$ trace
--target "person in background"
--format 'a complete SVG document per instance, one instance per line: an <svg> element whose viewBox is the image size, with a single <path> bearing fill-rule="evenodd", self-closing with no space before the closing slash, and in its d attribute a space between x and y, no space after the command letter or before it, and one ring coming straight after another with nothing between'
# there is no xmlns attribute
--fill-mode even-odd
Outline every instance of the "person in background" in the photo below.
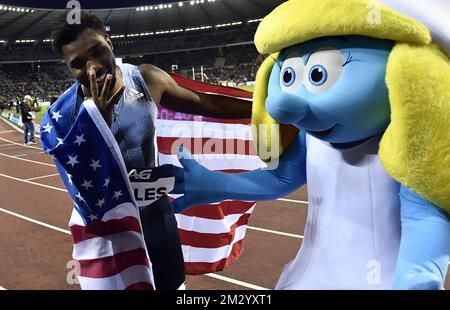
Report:
<svg viewBox="0 0 450 310"><path fill-rule="evenodd" d="M24 144L28 145L32 144L36 144L34 137L35 128L34 125L33 118L30 112L32 111L32 104L33 100L31 96L27 95L24 98L24 102L22 103L20 108L23 126L24 126Z"/></svg>

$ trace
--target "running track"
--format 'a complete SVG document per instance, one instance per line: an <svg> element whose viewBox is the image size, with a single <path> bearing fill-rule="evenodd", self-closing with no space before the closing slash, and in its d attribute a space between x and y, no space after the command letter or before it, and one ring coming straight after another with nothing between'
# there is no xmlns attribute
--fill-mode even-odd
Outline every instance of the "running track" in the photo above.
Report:
<svg viewBox="0 0 450 310"><path fill-rule="evenodd" d="M72 248L71 239L67 226L71 211L71 202L50 158L43 153L38 145L30 146L23 145L23 135L1 119L0 126L0 289L79 289L78 284L70 284L72 265L70 265ZM245 241L244 253L239 260L222 272L203 276L188 276L187 289L214 289L228 290L273 288L284 265L294 258L301 243L307 215L306 188L304 187L284 199L258 203L250 219ZM447 273L446 287L450 287L450 277Z"/></svg>

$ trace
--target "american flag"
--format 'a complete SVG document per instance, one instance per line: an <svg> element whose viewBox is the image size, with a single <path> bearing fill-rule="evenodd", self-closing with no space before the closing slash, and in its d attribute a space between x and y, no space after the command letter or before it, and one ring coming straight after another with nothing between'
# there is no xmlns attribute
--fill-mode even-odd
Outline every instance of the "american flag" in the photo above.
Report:
<svg viewBox="0 0 450 310"><path fill-rule="evenodd" d="M263 163L258 157L252 143L251 119L230 120L216 119L183 114L160 108L157 129L157 137L159 152L159 163L181 166L174 152L181 143L190 150L196 160L208 169L234 173L243 172L263 167ZM254 208L255 203L250 201L225 201L218 204L202 206L196 206L180 214L176 215L185 264L186 273L194 275L220 271L238 259L243 250L243 240L245 236L248 220ZM206 93L222 95L244 99L243 104L251 104L252 93L234 88L217 86L190 80L176 75L172 75L178 84L186 88Z"/></svg>
<svg viewBox="0 0 450 310"><path fill-rule="evenodd" d="M138 209L119 148L110 130L92 100L83 103L73 125L71 123L73 105L76 100L76 91L79 84L74 84L49 109L42 121L41 138L43 149L53 157L58 170L74 203L74 207L69 224L74 244L73 257L79 264L78 279L82 289L154 289L154 283L151 263L146 250Z"/></svg>

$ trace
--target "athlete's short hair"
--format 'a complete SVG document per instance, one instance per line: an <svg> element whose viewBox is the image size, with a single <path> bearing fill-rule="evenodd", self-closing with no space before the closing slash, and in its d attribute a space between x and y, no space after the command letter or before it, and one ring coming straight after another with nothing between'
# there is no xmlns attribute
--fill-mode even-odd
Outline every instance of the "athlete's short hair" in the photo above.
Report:
<svg viewBox="0 0 450 310"><path fill-rule="evenodd" d="M63 46L68 44L76 40L79 34L88 28L92 29L103 35L106 34L103 21L95 15L90 13L82 12L80 18L80 23L69 24L65 14L61 19L52 29L51 36L53 40L53 49L58 55L62 55L62 50Z"/></svg>

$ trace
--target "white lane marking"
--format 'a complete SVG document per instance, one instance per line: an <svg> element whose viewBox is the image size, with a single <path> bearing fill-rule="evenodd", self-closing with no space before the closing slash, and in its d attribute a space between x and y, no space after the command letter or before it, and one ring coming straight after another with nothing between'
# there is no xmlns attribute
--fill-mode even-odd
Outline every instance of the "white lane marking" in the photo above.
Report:
<svg viewBox="0 0 450 310"><path fill-rule="evenodd" d="M28 153L24 154L14 155L12 156L18 157L22 157L32 155L44 154L46 152L41 151L41 152Z"/></svg>
<svg viewBox="0 0 450 310"><path fill-rule="evenodd" d="M245 282L237 280L231 278L216 274L209 273L204 275L206 275L206 276L227 282L250 288L256 290L268 290L270 289L266 288L259 286L255 285Z"/></svg>
<svg viewBox="0 0 450 310"><path fill-rule="evenodd" d="M14 177L0 173L0 176L18 181L22 182L39 186L51 189L60 191L67 192L67 190L63 188L56 187L47 185L34 182L26 180L24 180Z"/></svg>
<svg viewBox="0 0 450 310"><path fill-rule="evenodd" d="M38 177L30 178L29 178L24 181L28 181L35 180L45 178L56 176L59 176L59 173L54 173L56 174L52 174Z"/></svg>
<svg viewBox="0 0 450 310"><path fill-rule="evenodd" d="M45 227L53 230L67 234L70 234L70 231L51 225L34 219L24 216L8 210L1 208L0 207L0 211L8 214L22 219Z"/></svg>
<svg viewBox="0 0 450 310"><path fill-rule="evenodd" d="M69 230L66 230L46 223L30 218L8 210L1 208L0 207L0 211L27 221L53 230L67 234L71 234ZM214 274L208 273L210 274L205 274L206 276L220 280L226 282L232 283L241 286L256 290L267 290L269 289L263 287L252 284L242 281L227 277L220 275Z"/></svg>
<svg viewBox="0 0 450 310"><path fill-rule="evenodd" d="M279 231L262 228L252 226L248 226L247 224L247 229L264 232L290 237L301 239L302 239L305 237L302 235L287 233Z"/></svg>
<svg viewBox="0 0 450 310"><path fill-rule="evenodd" d="M22 143L18 143L11 140L10 140L3 138L0 137L0 140L16 145L17 145L27 148L42 150L40 147L30 146L32 145L26 145Z"/></svg>
<svg viewBox="0 0 450 310"><path fill-rule="evenodd" d="M0 290L7 290L7 289L1 286L0 285Z"/></svg>
<svg viewBox="0 0 450 310"><path fill-rule="evenodd" d="M306 204L307 206L308 202L307 201L297 200L283 198L279 198L275 200L277 200L286 202L290 202L302 204Z"/></svg>
<svg viewBox="0 0 450 310"><path fill-rule="evenodd" d="M16 132L16 130L2 130L4 131L0 131L0 134L14 132Z"/></svg>
<svg viewBox="0 0 450 310"><path fill-rule="evenodd" d="M37 164L53 167L57 167L55 165L42 162L26 159L10 155L4 154L5 153L0 153L1 156L3 156L14 159L25 161Z"/></svg>

